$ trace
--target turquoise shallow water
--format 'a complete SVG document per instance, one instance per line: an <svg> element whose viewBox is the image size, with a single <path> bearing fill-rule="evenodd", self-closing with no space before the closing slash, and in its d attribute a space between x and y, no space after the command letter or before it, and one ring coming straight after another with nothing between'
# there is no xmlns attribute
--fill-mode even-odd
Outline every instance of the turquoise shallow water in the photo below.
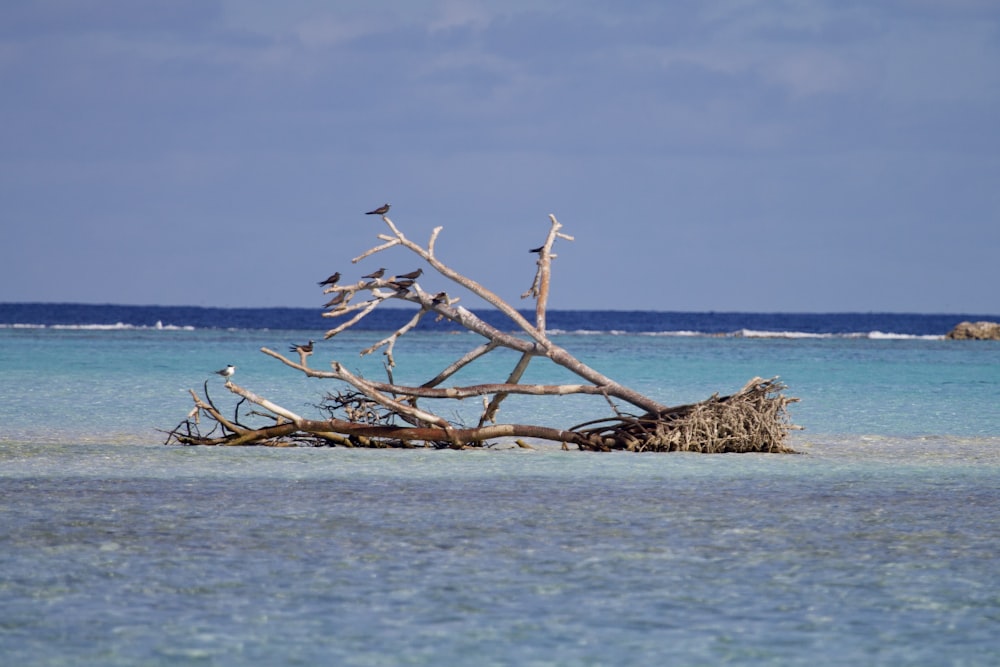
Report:
<svg viewBox="0 0 1000 667"><path fill-rule="evenodd" d="M622 383L672 405L700 400L715 392L731 393L751 378L780 376L800 402L793 407L793 419L811 435L1000 436L1000 343L914 339L884 340L861 338L779 339L606 335L559 335L556 340L585 362ZM239 384L307 414L328 388L322 381L301 377L258 351L264 345L280 351L316 332L225 330L172 331L150 330L96 331L41 329L0 329L0 415L7 440L158 442L155 429L175 426L192 405L186 391L210 380L213 398L227 401L221 379L210 372L231 363L238 365ZM397 346L396 381L420 384L482 340L475 336L416 332ZM576 397L540 400L511 398L505 404L501 420L537 422L565 427L606 412L602 399ZM381 353L359 358L356 352L379 339L384 333L361 331L319 343L311 364L320 369L333 357L368 377L384 378ZM491 382L507 376L517 356L504 353L489 357L456 376L459 383ZM526 382L559 382L573 379L564 371L535 363L528 371ZM471 401L455 415L474 420L476 407Z"/></svg>
<svg viewBox="0 0 1000 667"><path fill-rule="evenodd" d="M610 376L672 404L737 389L753 375L780 375L801 400L792 417L807 429L792 438L801 456L605 455L555 451L363 451L336 449L237 449L162 447L158 428L172 428L191 407L186 391L206 381L219 404L234 405L211 370L235 362L241 384L305 413L324 390L324 383L297 377L256 350L304 340L302 331L0 330L0 655L8 665L458 664L592 665L603 664L863 664L990 665L1000 660L1000 591L994 558L1000 541L1000 346L935 340L785 339L591 335L562 335L559 342ZM397 379L424 378L479 341L467 335L419 334L398 348ZM505 405L501 418L563 425L590 417L594 403L576 400ZM378 335L358 333L326 343L312 361L335 354L372 377L380 372L381 358L360 360L351 352ZM506 374L513 360L506 356L472 371L462 381L479 381ZM531 381L559 381L560 375L538 368Z"/></svg>

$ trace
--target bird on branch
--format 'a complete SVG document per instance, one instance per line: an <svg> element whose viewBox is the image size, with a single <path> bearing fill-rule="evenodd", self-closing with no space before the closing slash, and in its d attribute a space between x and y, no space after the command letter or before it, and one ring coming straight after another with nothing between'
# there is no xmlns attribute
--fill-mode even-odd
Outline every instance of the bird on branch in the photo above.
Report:
<svg viewBox="0 0 1000 667"><path fill-rule="evenodd" d="M365 213L367 215L383 215L387 214L391 207L390 203L385 203L385 204L373 210Z"/></svg>
<svg viewBox="0 0 1000 667"><path fill-rule="evenodd" d="M226 368L216 371L213 373L220 375L228 381L231 376L235 373L236 366L229 364Z"/></svg>
<svg viewBox="0 0 1000 667"><path fill-rule="evenodd" d="M341 292L322 306L326 308L334 306L341 304L344 300L348 292Z"/></svg>
<svg viewBox="0 0 1000 667"><path fill-rule="evenodd" d="M539 253L539 255L544 248L544 245L543 245L536 248L531 249L530 248L529 253Z"/></svg>
<svg viewBox="0 0 1000 667"><path fill-rule="evenodd" d="M407 280L414 280L418 278L423 272L422 268L416 270L409 273L400 275L395 277L396 279Z"/></svg>
<svg viewBox="0 0 1000 667"><path fill-rule="evenodd" d="M387 283L388 286L398 290L406 290L414 284L414 280L407 279L409 280L394 280Z"/></svg>
<svg viewBox="0 0 1000 667"><path fill-rule="evenodd" d="M322 286L325 285L332 286L336 284L340 280L341 276L340 272L335 272L323 281L320 281L318 284Z"/></svg>
<svg viewBox="0 0 1000 667"><path fill-rule="evenodd" d="M307 344L298 345L292 344L289 351L300 353L298 354L311 355L313 351L313 340L309 340Z"/></svg>
<svg viewBox="0 0 1000 667"><path fill-rule="evenodd" d="M385 272L385 268L383 267L369 274L362 276L363 279L378 279L382 277Z"/></svg>
<svg viewBox="0 0 1000 667"><path fill-rule="evenodd" d="M438 305L447 301L447 293L443 291L435 295L434 296L431 301L432 305Z"/></svg>

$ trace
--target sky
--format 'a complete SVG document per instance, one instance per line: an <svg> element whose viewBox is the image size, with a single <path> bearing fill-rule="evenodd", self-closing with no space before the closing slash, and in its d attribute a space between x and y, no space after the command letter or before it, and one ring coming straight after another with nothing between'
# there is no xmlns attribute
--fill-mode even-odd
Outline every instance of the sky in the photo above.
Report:
<svg viewBox="0 0 1000 667"><path fill-rule="evenodd" d="M0 302L65 302L253 307L318 307L326 300L316 283L337 270L350 280L382 266L401 274L422 264L400 248L350 264L387 230L381 219L363 213L389 201L392 220L408 238L423 244L440 225L437 257L519 306L535 272L533 248L545 240L553 213L574 241L556 241L550 308L685 311L1000 313L1000 0L709 0L704 2L466 1L371 0L353 3L306 0L4 0L0 10ZM450 288L442 277L430 272L420 280L427 292Z"/></svg>

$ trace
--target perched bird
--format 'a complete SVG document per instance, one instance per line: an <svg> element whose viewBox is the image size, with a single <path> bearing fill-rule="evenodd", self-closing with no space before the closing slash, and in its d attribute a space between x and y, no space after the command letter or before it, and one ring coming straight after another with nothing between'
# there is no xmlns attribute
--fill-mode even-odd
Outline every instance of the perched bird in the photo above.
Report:
<svg viewBox="0 0 1000 667"><path fill-rule="evenodd" d="M540 253L544 249L544 245L529 250L530 253Z"/></svg>
<svg viewBox="0 0 1000 667"><path fill-rule="evenodd" d="M373 210L365 213L367 215L383 215L387 214L391 207L390 203L385 203L385 204Z"/></svg>
<svg viewBox="0 0 1000 667"><path fill-rule="evenodd" d="M235 373L236 366L230 364L225 368L214 372L227 380Z"/></svg>
<svg viewBox="0 0 1000 667"><path fill-rule="evenodd" d="M298 345L292 344L289 351L296 352L303 354L311 354L313 351L313 340L309 340L308 344Z"/></svg>
<svg viewBox="0 0 1000 667"><path fill-rule="evenodd" d="M379 268L379 269L367 275L362 276L363 279L378 279L382 277L385 272L385 268Z"/></svg>
<svg viewBox="0 0 1000 667"><path fill-rule="evenodd" d="M347 292L341 292L322 306L326 308L341 304L344 300L346 296Z"/></svg>
<svg viewBox="0 0 1000 667"><path fill-rule="evenodd" d="M318 284L322 286L325 285L332 286L336 284L340 280L341 276L340 272L335 272L323 281L320 281Z"/></svg>
<svg viewBox="0 0 1000 667"><path fill-rule="evenodd" d="M443 303L447 301L447 296L446 292L442 291L437 294L432 298L431 302L433 305L437 305Z"/></svg>
<svg viewBox="0 0 1000 667"><path fill-rule="evenodd" d="M387 285L395 289L400 290L406 290L414 284L414 280L408 280L394 280L387 283Z"/></svg>
<svg viewBox="0 0 1000 667"><path fill-rule="evenodd" d="M418 278L422 274L423 270L421 268L406 274L403 274L395 277L395 278L405 280L414 280Z"/></svg>

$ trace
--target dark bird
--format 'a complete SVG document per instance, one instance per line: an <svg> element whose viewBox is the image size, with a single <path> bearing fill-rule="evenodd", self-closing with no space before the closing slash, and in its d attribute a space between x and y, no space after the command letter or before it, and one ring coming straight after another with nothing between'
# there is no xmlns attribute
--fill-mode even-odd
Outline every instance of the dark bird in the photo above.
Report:
<svg viewBox="0 0 1000 667"><path fill-rule="evenodd" d="M378 279L382 277L385 272L385 268L379 268L379 269L367 275L362 276L363 279Z"/></svg>
<svg viewBox="0 0 1000 667"><path fill-rule="evenodd" d="M365 213L367 215L383 215L387 214L391 207L390 203L385 203L385 204L373 210Z"/></svg>
<svg viewBox="0 0 1000 667"><path fill-rule="evenodd" d="M290 351L295 352L302 354L311 354L313 351L313 340L309 340L308 344L298 345L291 344Z"/></svg>
<svg viewBox="0 0 1000 667"><path fill-rule="evenodd" d="M324 280L317 283L322 286L325 285L331 286L336 284L340 280L341 276L340 272L336 272Z"/></svg>
<svg viewBox="0 0 1000 667"><path fill-rule="evenodd" d="M414 284L414 280L394 280L387 283L387 285L395 289L400 290L406 290Z"/></svg>
<svg viewBox="0 0 1000 667"><path fill-rule="evenodd" d="M447 300L447 293L443 291L433 296L431 303L434 305L437 305L443 303Z"/></svg>
<svg viewBox="0 0 1000 667"><path fill-rule="evenodd" d="M344 300L346 296L347 292L341 292L338 294L329 301L322 306L326 308L341 304Z"/></svg>
<svg viewBox="0 0 1000 667"><path fill-rule="evenodd" d="M235 373L236 366L230 364L225 368L214 372L227 380Z"/></svg>
<svg viewBox="0 0 1000 667"><path fill-rule="evenodd" d="M529 250L530 253L540 253L544 249L544 245Z"/></svg>
<svg viewBox="0 0 1000 667"><path fill-rule="evenodd" d="M422 269L418 269L409 273L400 275L395 277L396 279L409 280L414 280L418 278L422 274L423 270Z"/></svg>

